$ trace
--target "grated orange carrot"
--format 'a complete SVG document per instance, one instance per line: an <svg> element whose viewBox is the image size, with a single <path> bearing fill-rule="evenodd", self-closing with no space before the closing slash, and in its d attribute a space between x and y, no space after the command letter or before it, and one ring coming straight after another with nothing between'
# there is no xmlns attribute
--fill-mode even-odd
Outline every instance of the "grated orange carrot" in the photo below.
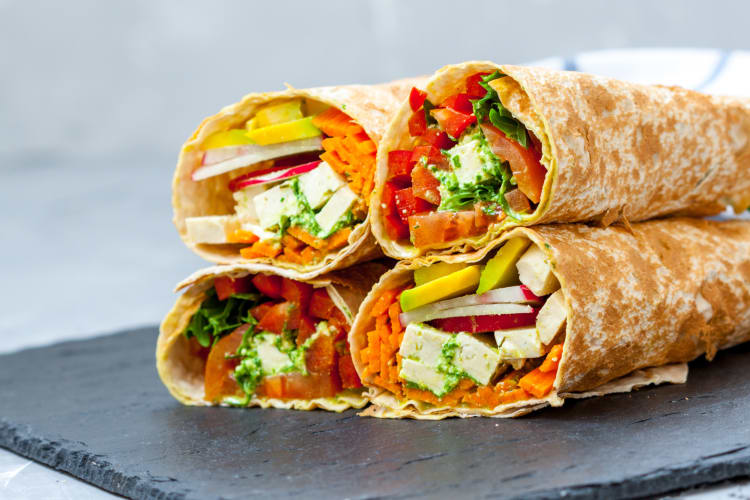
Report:
<svg viewBox="0 0 750 500"><path fill-rule="evenodd" d="M542 364L538 367L540 371L545 372L550 372L555 371L556 373L562 354L562 344L557 344L551 348L545 359Z"/></svg>
<svg viewBox="0 0 750 500"><path fill-rule="evenodd" d="M291 248L294 250L299 250L306 246L304 243L287 232L282 236L281 241L282 246L286 248L287 247Z"/></svg>
<svg viewBox="0 0 750 500"><path fill-rule="evenodd" d="M337 250L345 246L352 231L351 227L347 227L339 230L328 238L326 241L327 245L327 250L331 251L333 250Z"/></svg>
<svg viewBox="0 0 750 500"><path fill-rule="evenodd" d="M522 387L517 389L500 394L499 399L501 404L507 404L528 399L531 397Z"/></svg>
<svg viewBox="0 0 750 500"><path fill-rule="evenodd" d="M391 323L391 335L396 336L400 334L403 329L400 322L399 315L401 312L401 310L399 302L395 302L390 305L388 310L389 316Z"/></svg>
<svg viewBox="0 0 750 500"><path fill-rule="evenodd" d="M314 249L314 248L310 246L306 246L301 252L301 256L304 264L312 263L317 261L319 257L319 252Z"/></svg>
<svg viewBox="0 0 750 500"><path fill-rule="evenodd" d="M239 228L226 234L227 242L232 243L242 243L251 244L256 242L260 239L255 234L250 231Z"/></svg>
<svg viewBox="0 0 750 500"><path fill-rule="evenodd" d="M538 398L541 398L547 395L551 391L556 376L556 372L541 372L538 367L527 374L519 380L519 384L522 389Z"/></svg>
<svg viewBox="0 0 750 500"><path fill-rule="evenodd" d="M249 259L254 258L265 257L274 258L281 253L282 250L280 245L271 240L264 240L256 242L250 247L241 248L240 252L241 256Z"/></svg>

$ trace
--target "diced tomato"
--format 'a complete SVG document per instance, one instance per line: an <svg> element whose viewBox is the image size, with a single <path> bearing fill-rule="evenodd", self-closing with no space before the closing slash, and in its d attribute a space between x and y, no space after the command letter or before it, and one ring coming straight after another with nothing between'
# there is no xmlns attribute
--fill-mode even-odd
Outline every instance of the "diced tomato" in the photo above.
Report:
<svg viewBox="0 0 750 500"><path fill-rule="evenodd" d="M413 113L408 122L409 133L413 137L417 137L422 135L427 132L427 123L424 111L422 110L418 110Z"/></svg>
<svg viewBox="0 0 750 500"><path fill-rule="evenodd" d="M434 205L439 205L441 200L441 196L439 191L440 181L425 167L419 164L411 172L412 187L414 195Z"/></svg>
<svg viewBox="0 0 750 500"><path fill-rule="evenodd" d="M283 333L284 327L290 330L298 329L301 314L300 309L296 304L289 302L281 302L272 306L266 313L260 321L258 325L258 329L264 331L279 334Z"/></svg>
<svg viewBox="0 0 750 500"><path fill-rule="evenodd" d="M531 207L530 206L529 199L522 193L520 189L515 188L503 194L510 208L514 211L518 213L523 213L529 211Z"/></svg>
<svg viewBox="0 0 750 500"><path fill-rule="evenodd" d="M409 98L410 106L412 110L416 112L422 107L427 96L426 92L420 90L415 87L412 87Z"/></svg>
<svg viewBox="0 0 750 500"><path fill-rule="evenodd" d="M411 160L416 164L423 157L427 157L427 164L437 164L442 163L444 159L440 151L435 147L431 145L424 145L415 147L411 154Z"/></svg>
<svg viewBox="0 0 750 500"><path fill-rule="evenodd" d="M472 210L459 212L445 211L438 211L425 214L411 215L408 220L412 243L419 248L433 246L450 241L478 234L484 229L475 225L475 214Z"/></svg>
<svg viewBox="0 0 750 500"><path fill-rule="evenodd" d="M333 314L336 307L325 288L318 288L313 291L310 303L308 313L310 316L321 319L329 319Z"/></svg>
<svg viewBox="0 0 750 500"><path fill-rule="evenodd" d="M469 95L466 93L460 93L449 97L442 102L441 107L445 108L449 108L461 113L469 115L473 114L473 107L469 99Z"/></svg>
<svg viewBox="0 0 750 500"><path fill-rule="evenodd" d="M447 133L437 128L432 128L427 131L422 137L426 142L439 149L450 149L455 145L455 141L450 138Z"/></svg>
<svg viewBox="0 0 750 500"><path fill-rule="evenodd" d="M285 396L285 381L286 375L276 375L278 376L267 377L263 378L256 388L255 394L262 397L277 399L283 399Z"/></svg>
<svg viewBox="0 0 750 500"><path fill-rule="evenodd" d="M474 205L474 212L475 216L474 225L481 230L480 231L486 228L493 223L504 218L505 214L500 211L500 215L488 214L484 209L485 204L478 203Z"/></svg>
<svg viewBox="0 0 750 500"><path fill-rule="evenodd" d="M480 85L480 83L483 77L491 73L477 73L467 78L466 82L466 86L468 97L472 99L478 99L484 97L487 92L487 90Z"/></svg>
<svg viewBox="0 0 750 500"><path fill-rule="evenodd" d="M396 184L400 187L406 187L410 181L410 174L417 160L414 160L412 151L402 150L395 150L388 153L388 164L389 166L388 181Z"/></svg>
<svg viewBox="0 0 750 500"><path fill-rule="evenodd" d="M395 198L395 194L401 187L391 182L386 181L383 188L383 192L381 200L381 206L383 210L383 213L387 215L396 213Z"/></svg>
<svg viewBox="0 0 750 500"><path fill-rule="evenodd" d="M531 140L536 157L539 162L542 156L542 145L540 140L532 133L528 131L527 137Z"/></svg>
<svg viewBox="0 0 750 500"><path fill-rule="evenodd" d="M390 239L396 241L409 238L409 226L403 223L400 217L396 214L384 214L383 219L386 233Z"/></svg>
<svg viewBox="0 0 750 500"><path fill-rule="evenodd" d="M281 294L284 299L297 305L299 310L304 313L306 313L309 307L310 299L313 292L313 288L310 284L297 281L286 278L282 278L282 285Z"/></svg>
<svg viewBox="0 0 750 500"><path fill-rule="evenodd" d="M282 298L281 293L281 282L282 278L280 276L270 275L258 274L253 277L252 282L255 287L264 295L270 298L277 299Z"/></svg>
<svg viewBox="0 0 750 500"><path fill-rule="evenodd" d="M303 344L306 340L314 334L315 330L315 321L309 316L305 314L301 314L300 317L297 337L296 340L296 344L299 346Z"/></svg>
<svg viewBox="0 0 750 500"><path fill-rule="evenodd" d="M319 335L307 351L305 360L307 369L310 373L316 374L327 373L334 370L337 354L335 349L333 337L326 335Z"/></svg>
<svg viewBox="0 0 750 500"><path fill-rule="evenodd" d="M438 108L431 110L431 114L438 122L443 130L452 137L457 139L467 127L476 122L476 118L472 113L471 115L458 112L449 108Z"/></svg>
<svg viewBox="0 0 750 500"><path fill-rule="evenodd" d="M250 310L250 315L258 321L262 320L266 313L274 306L274 302L266 302L251 309Z"/></svg>
<svg viewBox="0 0 750 500"><path fill-rule="evenodd" d="M351 355L348 353L338 358L338 365L339 375L344 389L357 388L362 387L361 381L355 369Z"/></svg>
<svg viewBox="0 0 750 500"><path fill-rule="evenodd" d="M525 148L516 141L508 139L502 131L487 123L482 123L481 127L491 149L498 158L508 162L517 182L518 188L534 203L539 203L546 174L546 169L540 162L532 148Z"/></svg>
<svg viewBox="0 0 750 500"><path fill-rule="evenodd" d="M341 382L339 377L335 370L325 374L313 374L303 375L300 373L290 373L283 376L284 384L283 399L312 399L326 397L332 397L341 391Z"/></svg>
<svg viewBox="0 0 750 500"><path fill-rule="evenodd" d="M448 332L466 332L473 333L486 332L530 326L535 324L538 312L538 308L532 308L535 310L531 313L523 313L499 315L475 316L471 316L444 318L434 320L430 323L435 327Z"/></svg>
<svg viewBox="0 0 750 500"><path fill-rule="evenodd" d="M236 293L247 293L253 290L250 277L234 278L223 276L221 277L217 277L214 282L214 287L219 300L224 300Z"/></svg>
<svg viewBox="0 0 750 500"><path fill-rule="evenodd" d="M233 395L242 395L243 392L233 377L233 371L239 363L239 359L227 359L227 355L234 355L241 344L245 331L251 326L246 323L220 339L211 349L206 362L204 374L204 392L206 401L219 402L223 397Z"/></svg>
<svg viewBox="0 0 750 500"><path fill-rule="evenodd" d="M422 199L414 197L413 188L407 188L396 191L395 200L398 214L404 224L408 224L408 220L409 216L428 211L434 209L434 206Z"/></svg>

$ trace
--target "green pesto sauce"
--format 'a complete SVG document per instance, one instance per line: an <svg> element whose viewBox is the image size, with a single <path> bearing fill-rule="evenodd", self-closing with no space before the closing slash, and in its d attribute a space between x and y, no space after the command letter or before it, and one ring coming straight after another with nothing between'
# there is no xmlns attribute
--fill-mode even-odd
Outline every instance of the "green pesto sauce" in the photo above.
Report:
<svg viewBox="0 0 750 500"><path fill-rule="evenodd" d="M320 226L315 218L317 212L311 208L308 201L299 186L299 180L295 178L287 182L296 198L296 210L291 213L282 213L280 217L279 230L279 238L285 234L289 227L294 226L302 227L305 231L321 239L326 239L342 228L354 225L357 221L350 209L333 225L330 231L325 232Z"/></svg>

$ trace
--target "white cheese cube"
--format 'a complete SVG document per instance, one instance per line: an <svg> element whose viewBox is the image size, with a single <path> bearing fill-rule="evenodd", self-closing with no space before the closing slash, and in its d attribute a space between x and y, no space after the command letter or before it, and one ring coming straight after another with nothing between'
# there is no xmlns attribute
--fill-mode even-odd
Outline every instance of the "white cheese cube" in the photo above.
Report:
<svg viewBox="0 0 750 500"><path fill-rule="evenodd" d="M542 250L537 245L533 244L530 247L518 261L516 265L521 283L525 285L535 294L539 296L547 295L559 289L559 283L552 271L551 266Z"/></svg>
<svg viewBox="0 0 750 500"><path fill-rule="evenodd" d="M236 201L235 212L242 221L246 221L252 223L258 223L259 220L254 202L254 198L265 191L265 186L261 185L253 185L237 191L233 193L233 197Z"/></svg>
<svg viewBox="0 0 750 500"><path fill-rule="evenodd" d="M194 243L209 244L222 244L227 243L227 232L232 231L239 227L239 222L235 215L222 215L215 216L189 217L185 219L188 239Z"/></svg>
<svg viewBox="0 0 750 500"><path fill-rule="evenodd" d="M547 300L540 310L536 320L536 326L541 342L545 344L550 344L566 323L567 312L565 306L565 300L562 290L558 290L549 296Z"/></svg>
<svg viewBox="0 0 750 500"><path fill-rule="evenodd" d="M473 185L489 178L489 173L484 169L484 165L479 151L481 144L480 139L465 140L450 150L450 163L460 185Z"/></svg>
<svg viewBox="0 0 750 500"><path fill-rule="evenodd" d="M328 233L340 218L345 215L358 198L356 194L346 185L343 186L334 193L318 214L316 214L315 218L324 233Z"/></svg>
<svg viewBox="0 0 750 500"><path fill-rule="evenodd" d="M545 354L545 349L540 339L535 326L495 331L495 338L499 348L500 357L504 360L526 358L534 358L539 357Z"/></svg>
<svg viewBox="0 0 750 500"><path fill-rule="evenodd" d="M297 201L295 194L289 185L284 184L280 184L255 196L253 200L261 228L269 229L279 224L282 215L296 212Z"/></svg>
<svg viewBox="0 0 750 500"><path fill-rule="evenodd" d="M442 350L443 344L451 338L450 334L426 325L418 323L411 323L406 327L404 336L400 346L399 352L404 359L410 359L415 360L432 367L437 367Z"/></svg>
<svg viewBox="0 0 750 500"><path fill-rule="evenodd" d="M299 186L301 191L304 195L312 209L318 209L330 198L333 193L346 184L345 180L337 173L325 162L321 162L316 168L311 171L304 174L299 177Z"/></svg>
<svg viewBox="0 0 750 500"><path fill-rule="evenodd" d="M461 332L455 337L460 347L455 351L454 363L456 367L465 372L473 379L481 385L488 385L500 362L500 355L499 350L481 339L469 334Z"/></svg>
<svg viewBox="0 0 750 500"><path fill-rule="evenodd" d="M445 393L445 389L447 376L439 372L435 369L424 364L407 358L402 358L402 366L399 375L401 379L411 382L432 392L437 395L441 395Z"/></svg>
<svg viewBox="0 0 750 500"><path fill-rule="evenodd" d="M279 373L285 369L292 367L292 363L288 355L282 352L276 347L275 342L277 335L271 334L260 334L255 339L257 352L263 374L270 375Z"/></svg>

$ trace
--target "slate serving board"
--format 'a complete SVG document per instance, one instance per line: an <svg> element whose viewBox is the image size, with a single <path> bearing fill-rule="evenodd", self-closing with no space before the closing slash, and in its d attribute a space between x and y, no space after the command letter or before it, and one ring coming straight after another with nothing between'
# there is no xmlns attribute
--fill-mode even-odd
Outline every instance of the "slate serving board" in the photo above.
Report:
<svg viewBox="0 0 750 500"><path fill-rule="evenodd" d="M562 496L612 498L649 495L750 474L750 345L719 353L714 363L693 362L688 384L645 389L629 394L569 402L562 408L544 410L518 420L456 419L437 422L393 421L357 417L353 410L342 414L275 410L183 407L173 400L158 380L154 364L155 327L84 341L72 342L0 356L0 445L116 493L136 498L357 497L471 496L545 498Z"/></svg>

